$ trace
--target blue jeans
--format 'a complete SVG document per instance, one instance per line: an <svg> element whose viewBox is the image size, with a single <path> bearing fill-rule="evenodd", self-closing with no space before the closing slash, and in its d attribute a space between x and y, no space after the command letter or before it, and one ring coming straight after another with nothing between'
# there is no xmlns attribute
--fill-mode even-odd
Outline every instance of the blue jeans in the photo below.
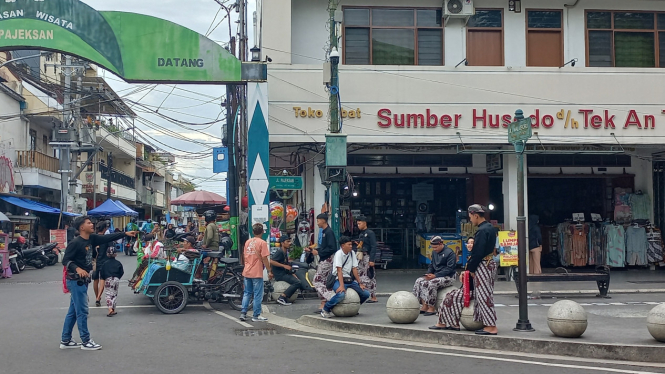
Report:
<svg viewBox="0 0 665 374"><path fill-rule="evenodd" d="M242 309L241 313L246 314L248 309L251 298L253 297L253 313L254 311L253 317L257 317L260 316L262 308L262 302L264 290L264 283L263 278L244 278L244 292L242 302Z"/></svg>
<svg viewBox="0 0 665 374"><path fill-rule="evenodd" d="M370 296L370 292L366 290L363 290L357 282L353 281L344 285L346 289L352 289L357 292L360 298L360 303L363 304ZM339 292L334 296L325 304L324 309L326 312L330 312L334 306L344 300L346 292L342 291L344 292ZM335 291L339 288L339 281L336 281L332 289Z"/></svg>
<svg viewBox="0 0 665 374"><path fill-rule="evenodd" d="M65 342L70 341L72 338L73 329L75 324L77 325L82 343L87 343L90 339L90 334L87 326L88 312L88 297L87 293L88 289L88 284L86 283L80 286L78 285L76 280L67 280L66 283L70 293L70 305L64 323L61 340Z"/></svg>

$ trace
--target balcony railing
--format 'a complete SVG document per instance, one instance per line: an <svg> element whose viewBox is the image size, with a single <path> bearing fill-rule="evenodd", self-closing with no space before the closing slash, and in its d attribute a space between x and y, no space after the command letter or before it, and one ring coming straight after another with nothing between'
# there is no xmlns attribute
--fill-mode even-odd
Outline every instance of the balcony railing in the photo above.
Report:
<svg viewBox="0 0 665 374"><path fill-rule="evenodd" d="M47 155L36 151L17 151L17 166L20 168L35 168L48 171L55 173L58 173L59 167L59 159Z"/></svg>
<svg viewBox="0 0 665 374"><path fill-rule="evenodd" d="M113 172L111 178L111 182L133 189L135 189L135 180L133 177L129 176L114 168L113 167ZM100 163L99 168L102 179L108 180L108 166Z"/></svg>

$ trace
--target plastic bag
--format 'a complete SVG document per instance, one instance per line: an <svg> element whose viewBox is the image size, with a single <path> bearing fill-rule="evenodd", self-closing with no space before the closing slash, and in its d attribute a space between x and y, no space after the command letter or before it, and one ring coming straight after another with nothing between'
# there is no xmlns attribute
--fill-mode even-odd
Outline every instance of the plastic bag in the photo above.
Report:
<svg viewBox="0 0 665 374"><path fill-rule="evenodd" d="M66 280L67 282L67 269L64 265L63 268L63 272L62 283L62 287L63 293L67 294L68 293L70 292L67 287Z"/></svg>

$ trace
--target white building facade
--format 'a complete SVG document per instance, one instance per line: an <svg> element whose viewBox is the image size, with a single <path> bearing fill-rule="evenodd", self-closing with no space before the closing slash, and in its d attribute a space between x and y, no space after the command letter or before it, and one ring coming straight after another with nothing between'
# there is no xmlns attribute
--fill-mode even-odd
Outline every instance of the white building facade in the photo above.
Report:
<svg viewBox="0 0 665 374"><path fill-rule="evenodd" d="M526 153L527 213L540 215L547 225L555 225L575 213L596 213L612 221L615 209L614 194L619 189L647 194L655 207L648 213L650 222L665 226L665 187L660 159L665 132L665 0L623 2L611 0L521 0L519 12L509 9L507 0L421 0L341 1L336 15L340 56L339 89L342 112L342 132L349 136L348 172L354 180L343 204L370 217L373 227L413 229L414 205L411 194L414 184L433 184L434 199L428 201L427 213L435 215L431 232L455 229L455 212L472 203L497 205L490 218L504 224L505 229L516 229L517 208L517 164L513 147L507 142L507 125L518 108L532 118L533 135ZM323 71L330 44L328 0L272 0L264 3L262 53L269 58L271 172L285 170L305 176L305 188L300 204L318 211L325 200L325 187L321 185L318 169L329 121L329 97ZM471 16L449 15L449 1L462 6Z"/></svg>

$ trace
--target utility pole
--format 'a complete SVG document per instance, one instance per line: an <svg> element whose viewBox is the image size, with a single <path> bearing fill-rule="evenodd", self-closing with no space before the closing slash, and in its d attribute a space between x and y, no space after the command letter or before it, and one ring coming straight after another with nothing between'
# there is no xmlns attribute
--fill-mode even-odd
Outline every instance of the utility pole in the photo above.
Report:
<svg viewBox="0 0 665 374"><path fill-rule="evenodd" d="M229 158L229 166L227 174L228 185L227 198L227 203L229 207L231 238L233 241L232 251L238 251L238 246L239 238L237 234L238 216L238 205L239 201L238 196L238 186L236 164L236 143L235 130L236 126L235 119L235 114L238 109L237 97L234 93L238 90L236 85L227 85L226 94L227 113L226 124L226 135Z"/></svg>
<svg viewBox="0 0 665 374"><path fill-rule="evenodd" d="M340 238L340 182L343 182L346 178L347 151L346 146L347 142L346 135L341 134L341 130L339 112L339 69L340 55L338 49L338 40L335 13L338 7L339 0L329 0L330 46L329 56L331 73L331 79L329 88L330 98L330 105L329 109L330 115L330 124L329 129L330 133L326 135L326 172L325 177L330 183L330 201L331 227L337 238Z"/></svg>
<svg viewBox="0 0 665 374"><path fill-rule="evenodd" d="M60 169L59 171L61 175L61 212L67 212L69 192L69 179L71 164L71 145L66 145L64 144L59 146L60 154ZM65 115L64 118L64 128L70 131L73 118L71 104L71 93L72 71L72 60L71 56L67 55L64 69L65 81L65 90L63 107Z"/></svg>

